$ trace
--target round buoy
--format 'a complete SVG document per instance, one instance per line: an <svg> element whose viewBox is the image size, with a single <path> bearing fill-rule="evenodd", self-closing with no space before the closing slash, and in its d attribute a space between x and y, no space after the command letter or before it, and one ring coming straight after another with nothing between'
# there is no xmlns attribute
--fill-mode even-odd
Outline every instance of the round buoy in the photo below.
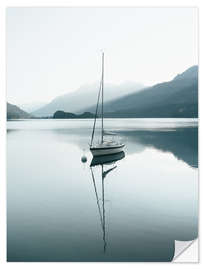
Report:
<svg viewBox="0 0 203 270"><path fill-rule="evenodd" d="M81 160L84 164L87 160L87 157L86 156L82 156Z"/></svg>

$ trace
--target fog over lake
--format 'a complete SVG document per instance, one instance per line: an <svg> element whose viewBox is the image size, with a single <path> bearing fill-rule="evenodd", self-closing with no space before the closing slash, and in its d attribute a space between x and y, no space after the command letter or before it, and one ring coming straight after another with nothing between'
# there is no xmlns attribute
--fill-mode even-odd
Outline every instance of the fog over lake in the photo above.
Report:
<svg viewBox="0 0 203 270"><path fill-rule="evenodd" d="M90 140L93 123L92 119L76 120L41 120L7 121L7 164L8 234L8 261L141 261L172 261L174 254L174 240L190 241L198 237L198 123L196 119L105 119L105 129L119 134L121 141L125 143L124 156L118 156L116 160L100 165L90 166L92 159L88 144ZM87 158L87 162L82 164L81 159L84 154Z"/></svg>

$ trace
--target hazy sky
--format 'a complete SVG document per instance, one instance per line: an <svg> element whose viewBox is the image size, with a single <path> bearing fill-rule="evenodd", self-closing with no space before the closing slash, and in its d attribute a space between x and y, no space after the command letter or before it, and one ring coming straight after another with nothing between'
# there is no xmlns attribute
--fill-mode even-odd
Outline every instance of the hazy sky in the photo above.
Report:
<svg viewBox="0 0 203 270"><path fill-rule="evenodd" d="M133 81L142 83L146 85L152 85L159 82L170 80L178 73L197 63L197 9L193 8L7 8L7 91L8 101L15 104L19 104L42 101L47 102L59 95L75 90L84 84L95 82L100 79L101 59L101 50L105 51L105 81L118 84L125 81Z"/></svg>

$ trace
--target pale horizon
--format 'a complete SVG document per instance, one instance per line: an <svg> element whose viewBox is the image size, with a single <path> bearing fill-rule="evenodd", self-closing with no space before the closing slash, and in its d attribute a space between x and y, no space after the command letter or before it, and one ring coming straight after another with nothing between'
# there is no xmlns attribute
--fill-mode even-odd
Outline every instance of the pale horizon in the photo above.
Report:
<svg viewBox="0 0 203 270"><path fill-rule="evenodd" d="M101 51L105 51L105 83L120 84L124 82L133 82L142 84L147 87L159 83L172 80L177 75L194 65L198 65L197 44L197 8L7 8L7 100L14 105L40 102L48 103L57 96L66 94L74 91L86 84L91 84L99 81L101 73Z"/></svg>

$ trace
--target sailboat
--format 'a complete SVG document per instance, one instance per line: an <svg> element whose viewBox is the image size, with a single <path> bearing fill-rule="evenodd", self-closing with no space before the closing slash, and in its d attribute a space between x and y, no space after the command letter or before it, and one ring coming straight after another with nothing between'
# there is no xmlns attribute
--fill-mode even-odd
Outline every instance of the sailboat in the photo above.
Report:
<svg viewBox="0 0 203 270"><path fill-rule="evenodd" d="M102 73L99 91L97 101L96 109L92 134L90 146L90 150L93 156L100 156L113 154L117 153L122 152L125 145L123 143L113 140L115 139L108 140L104 139L105 132L104 131L104 105L103 107L104 99L104 53L102 53ZM101 97L101 139L99 143L95 144L93 144L94 137L95 131L96 121L98 114L98 109L100 101L100 95Z"/></svg>

